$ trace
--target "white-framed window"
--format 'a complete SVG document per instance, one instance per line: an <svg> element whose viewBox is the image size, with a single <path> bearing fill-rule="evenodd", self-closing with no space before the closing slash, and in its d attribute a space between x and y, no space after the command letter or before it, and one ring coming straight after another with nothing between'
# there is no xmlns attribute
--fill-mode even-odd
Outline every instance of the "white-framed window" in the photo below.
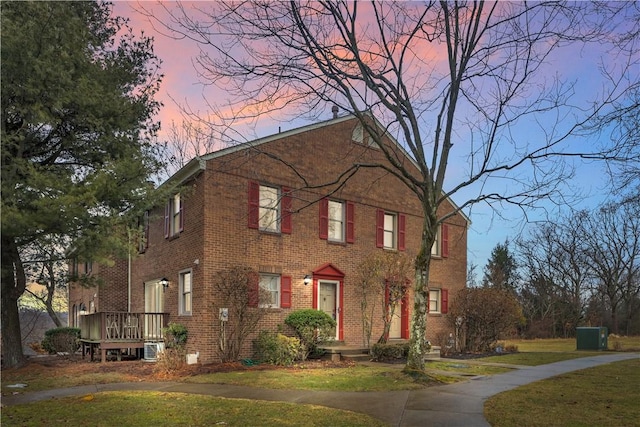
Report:
<svg viewBox="0 0 640 427"><path fill-rule="evenodd" d="M184 224L182 199L179 192L168 200L165 209L164 234L166 239L177 235L183 231L183 224Z"/></svg>
<svg viewBox="0 0 640 427"><path fill-rule="evenodd" d="M436 256L441 256L441 228L442 227L438 226L434 242L431 249L431 255Z"/></svg>
<svg viewBox="0 0 640 427"><path fill-rule="evenodd" d="M389 213L384 213L383 234L383 247L386 249L395 249L397 242L397 218L395 214Z"/></svg>
<svg viewBox="0 0 640 427"><path fill-rule="evenodd" d="M138 249L139 253L144 253L149 246L150 222L150 217L149 212L150 211L146 210L141 218L139 218L139 226L141 233L138 243Z"/></svg>
<svg viewBox="0 0 640 427"><path fill-rule="evenodd" d="M280 213L279 192L278 188L260 185L259 190L259 228L262 230L276 232L280 232Z"/></svg>
<svg viewBox="0 0 640 427"><path fill-rule="evenodd" d="M260 307L271 308L280 308L280 276L272 274L262 274L261 272L259 281L260 293Z"/></svg>
<svg viewBox="0 0 640 427"><path fill-rule="evenodd" d="M345 206L343 202L329 200L328 205L328 239L331 241L344 242L345 232Z"/></svg>
<svg viewBox="0 0 640 427"><path fill-rule="evenodd" d="M439 289L429 289L429 313L440 313L442 309L441 290Z"/></svg>
<svg viewBox="0 0 640 427"><path fill-rule="evenodd" d="M180 193L176 193L173 198L171 217L171 234L173 235L177 233L180 229L181 213L181 198Z"/></svg>
<svg viewBox="0 0 640 427"><path fill-rule="evenodd" d="M192 274L191 270L187 270L179 273L179 315L192 315Z"/></svg>

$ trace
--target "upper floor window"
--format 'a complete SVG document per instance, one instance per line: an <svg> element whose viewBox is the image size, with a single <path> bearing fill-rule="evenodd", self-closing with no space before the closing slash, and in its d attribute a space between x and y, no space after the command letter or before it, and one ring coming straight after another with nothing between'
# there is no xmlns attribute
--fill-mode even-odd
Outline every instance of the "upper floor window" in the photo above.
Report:
<svg viewBox="0 0 640 427"><path fill-rule="evenodd" d="M145 252L149 245L149 238L150 224L149 211L145 211L143 216L139 220L139 226L141 233L138 243L138 251L141 253Z"/></svg>
<svg viewBox="0 0 640 427"><path fill-rule="evenodd" d="M355 238L354 215L355 207L352 202L346 202L324 199L319 202L319 232L320 238L335 242L340 242L355 243Z"/></svg>
<svg viewBox="0 0 640 427"><path fill-rule="evenodd" d="M280 207L278 189L261 185L259 189L259 229L278 232L280 229Z"/></svg>
<svg viewBox="0 0 640 427"><path fill-rule="evenodd" d="M265 231L279 233L291 233L292 224L291 217L292 200L290 190L284 187L280 188L271 186L261 185L255 182L249 182L248 201L248 227L255 228Z"/></svg>
<svg viewBox="0 0 640 427"><path fill-rule="evenodd" d="M376 213L376 246L382 248L401 251L405 250L405 235L406 219L405 215L388 212L378 209Z"/></svg>
<svg viewBox="0 0 640 427"><path fill-rule="evenodd" d="M71 276L75 276L79 275L79 264L77 256L71 259L71 265L70 272Z"/></svg>
<svg viewBox="0 0 640 427"><path fill-rule="evenodd" d="M191 270L188 271L184 271L179 274L179 315L192 315L192 274Z"/></svg>
<svg viewBox="0 0 640 427"><path fill-rule="evenodd" d="M396 249L396 240L397 230L396 215L388 213L384 213L383 230L384 235L383 240L383 247L389 249Z"/></svg>
<svg viewBox="0 0 640 427"><path fill-rule="evenodd" d="M344 204L336 201L330 200L328 203L328 238L329 240L341 242L344 241L344 235L345 213Z"/></svg>
<svg viewBox="0 0 640 427"><path fill-rule="evenodd" d="M433 245L432 244L431 255L437 257L448 257L449 253L448 242L448 224L443 224L439 225Z"/></svg>
<svg viewBox="0 0 640 427"><path fill-rule="evenodd" d="M183 209L183 204L180 193L176 194L170 198L165 207L165 214L164 231L165 239L176 235L183 231L184 220Z"/></svg>

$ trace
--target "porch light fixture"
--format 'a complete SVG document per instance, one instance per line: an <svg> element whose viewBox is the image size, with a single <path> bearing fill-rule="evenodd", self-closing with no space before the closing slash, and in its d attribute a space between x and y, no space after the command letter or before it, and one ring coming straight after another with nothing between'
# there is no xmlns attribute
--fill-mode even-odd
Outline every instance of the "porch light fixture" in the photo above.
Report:
<svg viewBox="0 0 640 427"><path fill-rule="evenodd" d="M304 278L304 285L309 285L311 282L311 276L309 275L305 275Z"/></svg>
<svg viewBox="0 0 640 427"><path fill-rule="evenodd" d="M169 287L169 280L166 278L162 278L158 283L162 285L164 291L165 290Z"/></svg>

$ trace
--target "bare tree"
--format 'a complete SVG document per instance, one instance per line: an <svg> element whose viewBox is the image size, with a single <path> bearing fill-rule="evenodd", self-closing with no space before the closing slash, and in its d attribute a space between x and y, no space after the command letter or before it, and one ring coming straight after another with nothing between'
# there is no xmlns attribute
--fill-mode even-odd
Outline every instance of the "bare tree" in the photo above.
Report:
<svg viewBox="0 0 640 427"><path fill-rule="evenodd" d="M192 159L223 148L223 147L216 143L215 134L211 130L204 126L202 121L191 121L185 119L179 124L172 122L168 132L167 148L169 152L168 167L174 170L178 170L185 165Z"/></svg>
<svg viewBox="0 0 640 427"><path fill-rule="evenodd" d="M537 335L542 334L554 337L561 331L563 336L569 336L582 319L590 290L591 274L591 267L585 253L582 226L586 213L573 212L553 222L540 224L531 231L529 236L518 239L516 245L522 270L523 283L520 289L520 297L529 325L529 331Z"/></svg>
<svg viewBox="0 0 640 427"><path fill-rule="evenodd" d="M42 236L40 239L22 247L20 251L23 262L27 283L35 283L44 286L44 292L35 293L26 288L23 297L28 296L38 301L45 309L49 316L57 327L63 326L58 314L61 308L55 296L63 293L66 297L69 275L64 243L64 238L55 238L51 236Z"/></svg>
<svg viewBox="0 0 640 427"><path fill-rule="evenodd" d="M217 272L213 278L213 286L216 293L219 297L218 301L219 305L213 308L219 310L220 326L219 354L223 362L236 361L248 336L257 331L257 326L264 315L265 311L259 307L261 289L258 285L259 277L258 273L246 267L239 266Z"/></svg>
<svg viewBox="0 0 640 427"><path fill-rule="evenodd" d="M627 203L623 204L610 203L606 205L585 220L582 234L585 241L585 251L592 269L595 280L595 290L602 300L606 302L610 311L612 329L614 333L619 333L619 313L623 308L628 320L635 312L640 294L640 224L638 220L640 213L640 204Z"/></svg>
<svg viewBox="0 0 640 427"><path fill-rule="evenodd" d="M413 268L413 258L405 254L396 252L373 252L367 256L358 268L358 279L360 286L360 295L364 341L369 347L376 310L380 309L383 328L377 343L386 343L389 337L390 329L393 320L401 306L403 300L406 296L410 285Z"/></svg>
<svg viewBox="0 0 640 427"><path fill-rule="evenodd" d="M439 225L451 214L438 215L438 208L449 196L461 195L460 210L477 203L513 204L525 209L536 206L537 201L562 197L562 186L572 174L572 158L606 159L611 155L610 149L584 143L576 150L569 138L621 96L627 79L638 80L631 68L638 62L629 50L623 68L608 69L612 84L586 98L574 100L574 82L565 80L549 63L561 58L564 48L575 50L593 46L604 52L612 34L628 31L626 10L635 6L548 2L403 2L299 1L279 2L218 2L210 6L166 6L170 18L162 23L153 12L147 16L175 37L191 39L203 48L195 61L201 79L227 91L222 128L226 132L234 122L247 122L271 114L285 117L317 116L328 103L354 115L387 159L384 163L357 162L346 166L340 177L326 177L332 185L343 181L359 168L380 167L404 183L420 201L424 219L421 246L415 261L414 301L410 351L406 369L423 370L430 254ZM382 143L387 136L394 136L404 148ZM462 167L453 173L448 168L450 162ZM525 126L528 130L525 138L517 131ZM405 161L407 152L414 163Z"/></svg>
<svg viewBox="0 0 640 427"><path fill-rule="evenodd" d="M378 304L383 301L384 289L380 284L382 281L382 256L377 252L368 255L358 267L357 272L359 288L360 303L363 334L363 341L369 348L371 344L371 338L375 313L378 309Z"/></svg>

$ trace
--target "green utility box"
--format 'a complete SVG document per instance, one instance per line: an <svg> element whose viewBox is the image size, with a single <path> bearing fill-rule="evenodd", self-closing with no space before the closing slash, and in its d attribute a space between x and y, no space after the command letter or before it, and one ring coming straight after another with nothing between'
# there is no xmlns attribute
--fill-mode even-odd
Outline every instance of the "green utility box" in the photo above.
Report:
<svg viewBox="0 0 640 427"><path fill-rule="evenodd" d="M576 335L577 343L577 350L607 350L608 346L608 332L606 327L578 327Z"/></svg>

